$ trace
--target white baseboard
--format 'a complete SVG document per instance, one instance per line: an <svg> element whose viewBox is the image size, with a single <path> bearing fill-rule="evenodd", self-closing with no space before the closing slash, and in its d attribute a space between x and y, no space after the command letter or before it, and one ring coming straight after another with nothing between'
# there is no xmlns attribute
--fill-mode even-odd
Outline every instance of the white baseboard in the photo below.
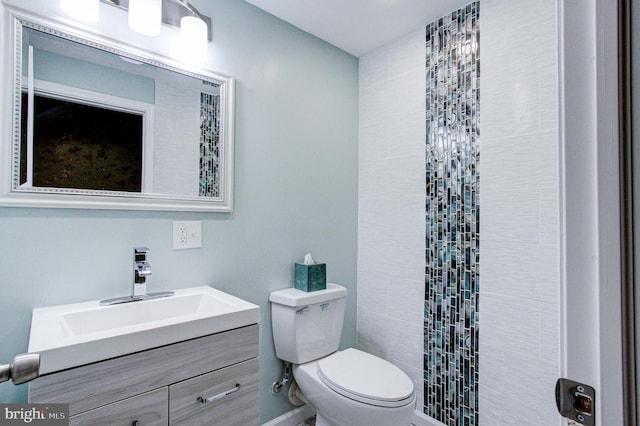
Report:
<svg viewBox="0 0 640 426"><path fill-rule="evenodd" d="M300 423L304 421L308 418L314 415L315 413L311 408L306 405L300 407L290 411L268 422L263 424L262 426L295 426Z"/></svg>
<svg viewBox="0 0 640 426"><path fill-rule="evenodd" d="M446 426L446 425L434 419L427 416L420 411L416 410L414 413L413 425L418 426Z"/></svg>

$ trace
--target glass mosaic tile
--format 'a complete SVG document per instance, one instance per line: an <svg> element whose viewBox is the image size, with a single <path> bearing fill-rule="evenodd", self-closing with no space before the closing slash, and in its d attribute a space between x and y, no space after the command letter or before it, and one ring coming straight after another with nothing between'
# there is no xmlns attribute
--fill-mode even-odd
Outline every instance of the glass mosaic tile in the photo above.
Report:
<svg viewBox="0 0 640 426"><path fill-rule="evenodd" d="M200 112L201 123L200 138L200 165L199 188L199 196L212 197L220 197L220 166L219 162L220 154L219 138L220 134L220 96L207 93L201 93Z"/></svg>
<svg viewBox="0 0 640 426"><path fill-rule="evenodd" d="M479 12L480 4L476 1L427 26L426 31L426 197L425 280L426 286L424 332L424 413L448 426L478 426L478 345L479 259L479 177L477 172L480 158L479 146L480 92Z"/></svg>

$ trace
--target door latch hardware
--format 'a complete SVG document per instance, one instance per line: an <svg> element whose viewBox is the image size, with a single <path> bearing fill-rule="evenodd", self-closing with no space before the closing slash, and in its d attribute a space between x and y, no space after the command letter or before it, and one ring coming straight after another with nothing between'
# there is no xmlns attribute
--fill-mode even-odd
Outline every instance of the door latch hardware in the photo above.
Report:
<svg viewBox="0 0 640 426"><path fill-rule="evenodd" d="M567 379L560 378L557 382L555 391L557 407L561 415L566 418L576 421L585 426L595 426L595 390L593 387Z"/></svg>

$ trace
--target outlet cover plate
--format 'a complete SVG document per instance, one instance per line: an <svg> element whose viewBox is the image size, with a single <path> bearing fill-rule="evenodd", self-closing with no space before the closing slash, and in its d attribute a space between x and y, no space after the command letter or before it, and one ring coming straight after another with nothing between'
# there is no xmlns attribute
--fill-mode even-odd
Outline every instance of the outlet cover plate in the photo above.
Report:
<svg viewBox="0 0 640 426"><path fill-rule="evenodd" d="M173 221L173 249L185 249L198 248L202 247L202 240L201 221Z"/></svg>

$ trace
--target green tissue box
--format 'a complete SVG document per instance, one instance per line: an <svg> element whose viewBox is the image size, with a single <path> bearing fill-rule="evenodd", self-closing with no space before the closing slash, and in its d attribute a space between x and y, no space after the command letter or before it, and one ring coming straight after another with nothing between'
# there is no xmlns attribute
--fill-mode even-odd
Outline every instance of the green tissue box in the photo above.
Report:
<svg viewBox="0 0 640 426"><path fill-rule="evenodd" d="M295 266L295 288L304 291L309 292L326 289L326 263L308 265L296 263Z"/></svg>

